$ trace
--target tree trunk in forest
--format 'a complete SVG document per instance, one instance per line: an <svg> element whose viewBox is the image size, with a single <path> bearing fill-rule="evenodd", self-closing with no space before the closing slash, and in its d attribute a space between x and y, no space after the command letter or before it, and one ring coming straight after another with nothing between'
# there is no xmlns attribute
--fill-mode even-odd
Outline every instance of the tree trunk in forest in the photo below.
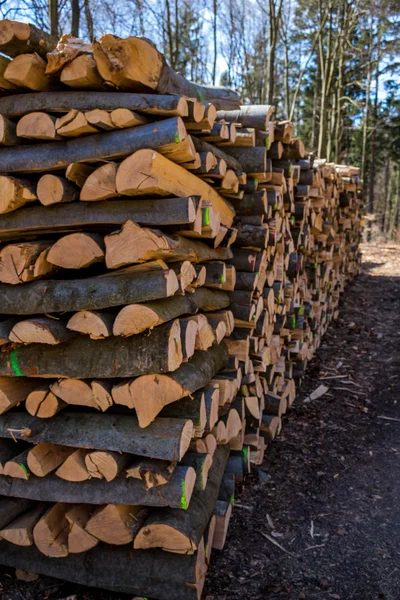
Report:
<svg viewBox="0 0 400 600"><path fill-rule="evenodd" d="M49 0L49 14L50 28L50 32L52 36L58 36L58 0Z"/></svg>
<svg viewBox="0 0 400 600"><path fill-rule="evenodd" d="M80 13L79 0L71 0L71 32L72 36L77 37L79 37Z"/></svg>

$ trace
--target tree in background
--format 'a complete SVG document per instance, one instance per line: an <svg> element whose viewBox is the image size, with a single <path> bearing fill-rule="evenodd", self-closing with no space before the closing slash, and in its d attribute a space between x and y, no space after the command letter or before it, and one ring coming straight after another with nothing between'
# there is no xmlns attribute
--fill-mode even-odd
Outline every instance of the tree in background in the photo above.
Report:
<svg viewBox="0 0 400 600"><path fill-rule="evenodd" d="M10 0L0 4L3 17L30 20L45 30L58 35L67 32L87 40L98 38L106 29L120 36L143 35L154 40L173 68L194 80L209 84L222 84L238 89L244 102L275 104L277 118L293 120L308 149L329 161L358 163L367 189L368 209L375 214L375 228L390 238L400 227L400 111L399 107L400 79L400 8L397 0L196 0L37 0Z"/></svg>

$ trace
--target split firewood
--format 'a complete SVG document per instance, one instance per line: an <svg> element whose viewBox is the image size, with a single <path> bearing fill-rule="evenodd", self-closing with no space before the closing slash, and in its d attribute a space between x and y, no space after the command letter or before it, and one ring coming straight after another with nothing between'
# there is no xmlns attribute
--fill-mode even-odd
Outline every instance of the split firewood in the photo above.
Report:
<svg viewBox="0 0 400 600"><path fill-rule="evenodd" d="M0 114L0 145L11 146L18 145L19 141L16 132L16 124ZM1 87L1 76L0 78L0 89ZM0 66L1 68L1 61Z"/></svg>
<svg viewBox="0 0 400 600"><path fill-rule="evenodd" d="M27 449L20 454L11 458L4 464L3 475L18 479L29 480L30 474L27 461L29 450Z"/></svg>
<svg viewBox="0 0 400 600"><path fill-rule="evenodd" d="M61 465L74 450L71 448L65 446L49 443L44 443L33 446L29 451L27 457L27 465L30 471L35 475L39 477L44 477Z"/></svg>
<svg viewBox="0 0 400 600"><path fill-rule="evenodd" d="M118 108L113 110L110 114L111 121L115 128L121 128L132 127L145 124L149 122L149 119L126 108Z"/></svg>
<svg viewBox="0 0 400 600"><path fill-rule="evenodd" d="M103 339L113 334L113 326L115 323L116 318L113 313L105 311L79 311L72 316L67 323L66 327L71 330L84 334L89 335L91 339ZM121 312L126 308L125 306Z"/></svg>
<svg viewBox="0 0 400 600"><path fill-rule="evenodd" d="M97 451L87 453L85 460L85 464L90 477L111 481L117 477L117 476L132 460L130 456L125 454L120 454L115 452Z"/></svg>
<svg viewBox="0 0 400 600"><path fill-rule="evenodd" d="M22 117L18 122L16 128L16 135L20 138L53 141L61 138L58 136L55 125L56 121L55 117L43 112L32 112Z"/></svg>
<svg viewBox="0 0 400 600"><path fill-rule="evenodd" d="M14 406L15 406L24 401L27 397L37 386L37 380L25 378L12 379L7 377L0 377L0 414L4 413Z"/></svg>
<svg viewBox="0 0 400 600"><path fill-rule="evenodd" d="M96 133L99 131L87 122L85 115L81 111L73 110L67 114L57 119L55 123L55 127L58 135L64 137L79 137L85 135Z"/></svg>
<svg viewBox="0 0 400 600"><path fill-rule="evenodd" d="M63 203L68 203L79 199L79 190L67 179L58 175L48 174L44 174L40 179L37 186L37 196L40 202L45 206Z"/></svg>
<svg viewBox="0 0 400 600"><path fill-rule="evenodd" d="M113 385L112 380L107 380L95 379L91 381L91 385L93 397L93 400L97 408L102 411L106 411L109 407L113 405L112 392Z"/></svg>
<svg viewBox="0 0 400 600"><path fill-rule="evenodd" d="M39 418L51 418L61 410L67 406L65 402L56 396L50 389L50 384L46 382L29 393L26 398L25 407L28 413Z"/></svg>
<svg viewBox="0 0 400 600"><path fill-rule="evenodd" d="M41 30L32 24L5 19L0 22L0 51L9 56L14 57L24 53L36 52L45 58L47 53L53 50L57 44L57 39Z"/></svg>
<svg viewBox="0 0 400 600"><path fill-rule="evenodd" d="M85 112L85 117L88 123L99 129L107 131L111 130L116 128L111 119L110 113L108 111L101 109L95 109Z"/></svg>
<svg viewBox="0 0 400 600"><path fill-rule="evenodd" d="M60 77L61 82L71 88L90 90L101 90L105 87L103 81L97 69L96 64L93 58L90 54L81 54L63 67Z"/></svg>
<svg viewBox="0 0 400 600"><path fill-rule="evenodd" d="M4 475L4 467L7 462L11 459L20 454L22 449L24 446L14 440L5 440L1 439L0 442L0 475Z"/></svg>
<svg viewBox="0 0 400 600"><path fill-rule="evenodd" d="M94 408L97 408L93 395L91 386L85 381L79 379L65 378L66 379L61 379L51 384L50 387L51 392L67 404L71 405L86 406Z"/></svg>
<svg viewBox="0 0 400 600"><path fill-rule="evenodd" d="M47 505L44 503L40 503L25 513L12 520L8 525L0 530L0 537L13 544L24 547L33 545L33 529L47 509Z"/></svg>
<svg viewBox="0 0 400 600"><path fill-rule="evenodd" d="M198 333L199 327L198 322L191 318L180 319L181 340L183 359L185 361L189 360L194 353L195 349L196 339Z"/></svg>
<svg viewBox="0 0 400 600"><path fill-rule="evenodd" d="M167 484L170 480L175 470L177 463L155 459L147 459L137 458L136 460L130 463L126 470L126 477L131 478L140 479L143 483L146 490ZM193 490L194 482L196 476L194 471L190 469L190 474L193 474L193 480L191 484L190 479L185 479L185 490Z"/></svg>
<svg viewBox="0 0 400 600"><path fill-rule="evenodd" d="M15 92L18 88L4 77L5 70L11 61L11 59L5 56L0 55L0 90L4 91ZM15 123L14 126L15 131Z"/></svg>
<svg viewBox="0 0 400 600"><path fill-rule="evenodd" d="M85 449L81 448L75 450L70 448L70 453L58 468L54 474L64 480L72 482L79 482L88 480L91 477L86 466L85 459L89 451Z"/></svg>
<svg viewBox="0 0 400 600"><path fill-rule="evenodd" d="M63 322L49 317L37 317L29 319L22 320L15 324L10 332L9 337L10 341L22 344L29 344L38 343L54 345L67 341L74 335L68 330Z"/></svg>
<svg viewBox="0 0 400 600"><path fill-rule="evenodd" d="M104 260L105 250L103 238L100 234L92 233L72 233L61 238L50 248L47 254L47 260L52 264L67 269L79 269L88 267L93 264Z"/></svg>
<svg viewBox="0 0 400 600"><path fill-rule="evenodd" d="M117 163L109 162L102 165L96 169L88 176L83 185L80 194L80 200L85 201L98 201L117 197L119 194L116 188L116 175L118 166Z"/></svg>
<svg viewBox="0 0 400 600"><path fill-rule="evenodd" d="M92 47L90 43L87 43L80 39L69 34L63 34L59 40L55 48L46 54L47 63L46 74L52 75L61 71L65 65L69 63L82 54L92 54Z"/></svg>
<svg viewBox="0 0 400 600"><path fill-rule="evenodd" d="M81 504L72 507L64 514L69 524L68 539L68 549L69 553L76 554L89 551L98 544L98 539L93 536L86 531L85 527L90 517L95 509L91 504Z"/></svg>
<svg viewBox="0 0 400 600"><path fill-rule="evenodd" d="M146 510L139 506L120 505L108 504L97 508L86 523L85 530L96 538L104 542L115 545L122 545L131 542L140 528L146 516Z"/></svg>
<svg viewBox="0 0 400 600"><path fill-rule="evenodd" d="M57 503L47 510L43 517L37 523L33 529L33 536L34 542L39 551L43 554L50 557L59 558L68 556L68 536L69 524L65 515L70 508L68 504L62 503Z"/></svg>
<svg viewBox="0 0 400 600"><path fill-rule="evenodd" d="M29 203L31 203L37 200L35 185L29 181L24 179L16 179L16 178L4 175L0 175L0 184L2 192L0 199L0 214L11 212Z"/></svg>
<svg viewBox="0 0 400 600"><path fill-rule="evenodd" d="M67 166L65 175L67 179L81 188L84 184L86 180L89 176L95 169L95 167L86 164L78 163L72 163Z"/></svg>
<svg viewBox="0 0 400 600"><path fill-rule="evenodd" d="M46 63L36 52L31 54L22 54L13 59L5 69L4 76L7 80L19 88L42 92L48 91L50 87L50 79L45 75Z"/></svg>
<svg viewBox="0 0 400 600"><path fill-rule="evenodd" d="M38 242L23 242L19 244L10 244L4 247L0 252L0 282L15 285L28 282L42 277L48 274L54 273L57 269L57 266L50 264L47 259L48 251L52 244L46 241Z"/></svg>

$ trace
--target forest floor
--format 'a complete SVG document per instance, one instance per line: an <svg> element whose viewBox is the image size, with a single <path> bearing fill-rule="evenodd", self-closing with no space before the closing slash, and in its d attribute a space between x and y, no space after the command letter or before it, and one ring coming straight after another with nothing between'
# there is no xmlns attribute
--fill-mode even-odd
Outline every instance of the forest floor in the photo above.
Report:
<svg viewBox="0 0 400 600"><path fill-rule="evenodd" d="M210 600L400 600L400 247L393 244L372 245L364 245L362 274L347 288L339 319L332 324L311 364L301 389L291 410L285 418L282 433L269 449L262 467L264 477L251 474L238 492L225 550L214 553L204 592L204 599ZM0 569L0 600L65 600L70 596L75 600L131 600L132 597L83 587L42 577L37 582L28 584L15 580L11 569ZM322 384L329 388L324 396L309 402L308 395Z"/></svg>

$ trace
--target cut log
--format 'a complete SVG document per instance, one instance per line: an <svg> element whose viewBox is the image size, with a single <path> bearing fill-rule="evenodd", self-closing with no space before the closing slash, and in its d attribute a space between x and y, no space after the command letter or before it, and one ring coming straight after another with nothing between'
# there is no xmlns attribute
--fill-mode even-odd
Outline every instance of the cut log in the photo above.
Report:
<svg viewBox="0 0 400 600"><path fill-rule="evenodd" d="M114 162L109 162L102 165L89 175L82 188L80 195L80 200L85 201L98 201L116 197L119 195L116 188L116 176L118 165Z"/></svg>
<svg viewBox="0 0 400 600"><path fill-rule="evenodd" d="M87 164L79 163L70 163L66 169L65 175L67 179L81 188L89 175L95 170L95 167Z"/></svg>
<svg viewBox="0 0 400 600"><path fill-rule="evenodd" d="M36 110L51 112L68 112L72 109L87 111L98 109L111 111L117 108L126 108L146 114L168 117L186 117L188 113L188 106L186 98L180 96L145 94L138 94L115 92L81 92L64 91L57 92L17 95L10 96L6 98L0 98L0 114L10 117L17 117Z"/></svg>
<svg viewBox="0 0 400 600"><path fill-rule="evenodd" d="M16 129L16 135L21 138L28 139L32 139L52 141L60 139L57 133L55 125L56 119L48 114L43 112L32 112L22 117L18 122Z"/></svg>
<svg viewBox="0 0 400 600"><path fill-rule="evenodd" d="M50 209L38 206L30 207L15 214L0 215L0 235L2 240L13 239L19 239L23 236L35 234L63 232L70 230L80 230L98 228L104 228L109 231L117 228L130 219L142 225L154 226L183 225L189 225L195 221L198 201L198 197L194 196L180 198L169 198L153 200L142 200L120 199L116 202L77 203L72 207L57 205ZM60 198L58 190L53 197ZM60 183L56 183L57 191ZM53 177L51 174L43 177ZM0 175L0 185L2 179Z"/></svg>
<svg viewBox="0 0 400 600"><path fill-rule="evenodd" d="M269 121L274 111L274 107L267 105L246 105L234 110L217 110L217 121L224 120L230 123L240 123L242 127L248 127L262 130L266 130Z"/></svg>
<svg viewBox="0 0 400 600"><path fill-rule="evenodd" d="M39 345L35 344L19 347L0 355L0 375L19 376L26 374L32 377L59 377L83 379L92 378L132 377L150 373L160 373L173 371L179 367L182 361L182 353L179 321L175 320L154 329L150 336L143 334L125 338L111 337L104 340L95 340L82 336L76 337L64 343L49 347L43 344Z"/></svg>
<svg viewBox="0 0 400 600"><path fill-rule="evenodd" d="M154 420L163 407L192 393L208 384L210 380L225 364L227 360L227 347L223 344L211 346L208 351L197 351L189 361L181 365L179 369L167 375L161 374L139 377L129 384L129 390L131 406L135 408L140 426L145 427Z"/></svg>
<svg viewBox="0 0 400 600"><path fill-rule="evenodd" d="M121 128L132 127L145 124L149 122L148 118L145 117L126 108L118 108L113 110L110 114L111 121L116 128Z"/></svg>
<svg viewBox="0 0 400 600"><path fill-rule="evenodd" d="M77 280L47 280L31 282L25 294L17 293L14 286L0 285L0 292L2 300L2 314L28 314L63 312L73 312L81 310L94 310L138 302L143 302L171 296L178 290L177 276L161 260L141 266L127 268L108 275Z"/></svg>
<svg viewBox="0 0 400 600"><path fill-rule="evenodd" d="M126 157L140 149L150 147L161 152L165 151L172 157L171 151L178 142L186 139L186 132L182 121L179 117L164 120L133 128L129 128L91 135L80 138L56 142L52 144L36 144L13 148L0 147L0 159L3 171L10 173L32 173L45 171L60 170L75 162L110 160ZM191 156L185 160L191 160Z"/></svg>
<svg viewBox="0 0 400 600"><path fill-rule="evenodd" d="M4 77L4 73L7 67L11 61L11 59L5 56L1 55L0 58L0 90L5 91L12 92L16 93L17 87L10 82ZM15 132L15 124L14 126L14 134Z"/></svg>
<svg viewBox="0 0 400 600"><path fill-rule="evenodd" d="M71 449L68 456L55 472L56 476L64 480L72 482L80 482L88 480L90 476L85 463L85 458L89 451L80 448L75 450Z"/></svg>
<svg viewBox="0 0 400 600"><path fill-rule="evenodd" d="M261 147L235 147L224 147L225 152L240 162L241 166L245 173L252 173L257 172L264 173L267 169L267 158L266 149Z"/></svg>
<svg viewBox="0 0 400 600"><path fill-rule="evenodd" d="M153 511L145 522L134 540L134 549L161 548L169 552L184 554L192 554L199 545L202 537L211 517L218 495L220 485L228 458L229 450L225 447L218 449L214 455L213 465L210 470L207 485L204 491L195 493L192 498L188 511L181 511L174 509L165 509L161 511Z"/></svg>
<svg viewBox="0 0 400 600"><path fill-rule="evenodd" d="M71 88L94 90L101 90L104 86L101 76L99 74L93 57L88 54L82 54L67 64L62 70L60 77L61 82Z"/></svg>
<svg viewBox="0 0 400 600"><path fill-rule="evenodd" d="M140 506L109 504L108 505L97 508L86 524L85 530L96 538L109 544L116 545L122 545L131 542L140 528L146 516L146 511Z"/></svg>
<svg viewBox="0 0 400 600"><path fill-rule="evenodd" d="M4 413L14 406L24 401L28 395L37 387L37 381L26 378L19 378L17 381L6 377L0 377L0 414Z"/></svg>
<svg viewBox="0 0 400 600"><path fill-rule="evenodd" d="M55 125L58 135L67 138L74 138L99 132L95 127L87 122L85 115L81 111L73 110L66 115L57 119Z"/></svg>
<svg viewBox="0 0 400 600"><path fill-rule="evenodd" d="M67 406L67 404L50 391L50 383L44 383L29 393L26 399L25 406L26 410L33 416L36 416L40 418L51 418L61 410Z"/></svg>
<svg viewBox="0 0 400 600"><path fill-rule="evenodd" d="M0 175L0 187L2 191L0 198L0 212L1 214L13 211L29 203L36 201L37 197L34 184L27 180L23 179L17 179L4 175Z"/></svg>
<svg viewBox="0 0 400 600"><path fill-rule="evenodd" d="M88 123L99 129L107 131L115 129L115 127L111 120L110 114L108 111L100 109L96 109L85 112L85 116Z"/></svg>
<svg viewBox="0 0 400 600"><path fill-rule="evenodd" d="M214 210L219 213L222 225L232 226L234 212L230 204L226 201L206 183L182 167L173 163L157 152L145 149L136 152L122 162L118 170L116 181L117 191L121 194L132 196L155 194L181 196L189 192L193 194L201 195L203 199L211 202ZM0 158L3 150L0 148ZM138 131L137 128L131 131Z"/></svg>
<svg viewBox="0 0 400 600"><path fill-rule="evenodd" d="M238 94L226 88L207 87L192 83L176 72L167 65L164 57L148 39L141 37L129 37L124 40L110 34L105 34L93 46L94 56L99 73L106 82L122 90L131 91L152 91L161 94L178 94L197 99L202 102L207 101L213 104L218 108L232 109L237 108L240 101Z"/></svg>
<svg viewBox="0 0 400 600"><path fill-rule="evenodd" d="M4 475L4 465L11 459L21 453L24 446L21 446L20 443L16 442L13 440L0 440L0 475Z"/></svg>
<svg viewBox="0 0 400 600"><path fill-rule="evenodd" d="M206 488L209 472L213 462L213 458L210 453L192 452L188 451L182 460L180 464L193 467L197 474L195 486L194 491L196 492L202 491Z"/></svg>
<svg viewBox="0 0 400 600"><path fill-rule="evenodd" d="M133 304L122 308L115 319L113 330L113 334L126 336L136 334L175 318L183 314L193 314L200 310L208 310L210 305L217 306L224 309L229 303L228 295L215 293L213 290L197 289L193 294L184 296L175 297L149 303L141 304Z"/></svg>
<svg viewBox="0 0 400 600"><path fill-rule="evenodd" d="M72 333L68 330L63 322L49 317L38 317L20 321L14 325L9 336L10 341L22 344L28 344L37 343L55 345L66 341L72 337Z"/></svg>
<svg viewBox="0 0 400 600"><path fill-rule="evenodd" d="M25 547L28 546L32 546L33 542L33 529L39 520L47 509L47 505L43 503L40 503L23 514L12 520L7 526L0 530L0 537L15 545Z"/></svg>
<svg viewBox="0 0 400 600"><path fill-rule="evenodd" d="M89 452L85 457L85 464L90 477L100 479L104 479L109 482L116 478L119 474L132 460L131 455L121 454L115 452L99 451Z"/></svg>
<svg viewBox="0 0 400 600"><path fill-rule="evenodd" d="M11 61L4 72L4 77L10 82L19 88L27 89L32 91L45 92L49 90L50 86L50 82L45 73L46 67L46 62L36 53L24 54L18 56Z"/></svg>
<svg viewBox="0 0 400 600"><path fill-rule="evenodd" d="M194 427L194 437L202 437L207 423L207 414L205 398L203 390L198 390L194 395L180 400L179 402L175 402L163 408L160 414L161 417L180 418L186 418L192 420ZM212 411L214 407L210 409Z"/></svg>
<svg viewBox="0 0 400 600"><path fill-rule="evenodd" d="M232 251L227 248L218 248L214 249L199 241L189 240L177 234L167 235L158 230L143 228L129 220L122 226L121 230L113 232L104 238L106 253L106 265L108 269L116 268L126 265L157 259L176 261L182 261L189 260L193 262L212 260L225 260L232 257Z"/></svg>
<svg viewBox="0 0 400 600"><path fill-rule="evenodd" d="M105 544L100 544L84 556L71 554L61 562L45 556L33 547L21 549L5 541L0 546L0 564L12 567L19 566L27 570L32 569L39 573L53 577L62 578L76 583L114 590L143 598L143 592L149 597L164 600L199 600L206 572L204 543L200 543L198 552L189 556L176 555L158 550L135 551L129 546L111 547ZM157 574L157 578L149 577L149 573Z"/></svg>
<svg viewBox="0 0 400 600"><path fill-rule="evenodd" d="M76 405L97 408L93 395L91 386L86 382L79 379L65 378L57 381L51 384L50 387L52 393L69 405Z"/></svg>
<svg viewBox="0 0 400 600"><path fill-rule="evenodd" d="M112 389L112 380L98 380L92 380L91 385L94 403L98 409L104 412L111 406L113 405L113 401L111 393Z"/></svg>
<svg viewBox="0 0 400 600"><path fill-rule="evenodd" d="M163 486L169 482L176 467L177 462L171 462L155 459L151 459L137 458L133 463L132 461L126 471L126 477L140 479L143 483L146 490L152 489L153 487ZM196 476L194 470L189 469L184 483L185 489L190 490L189 497L191 497L191 491L193 490ZM193 484L190 483L190 476L193 475ZM187 497L186 499L187 504L189 503Z"/></svg>
<svg viewBox="0 0 400 600"><path fill-rule="evenodd" d="M198 152L210 152L216 156L219 160L224 160L227 166L228 167L238 172L238 173L242 173L243 171L242 167L239 161L225 152L219 148L210 144L199 138L192 137L195 148ZM1 108L1 102L0 105Z"/></svg>
<svg viewBox="0 0 400 600"><path fill-rule="evenodd" d="M59 239L49 250L47 257L48 262L57 266L67 269L77 269L86 268L97 262L103 262L105 254L105 250L103 238L100 234L92 233L73 233Z"/></svg>
<svg viewBox="0 0 400 600"><path fill-rule="evenodd" d="M40 202L45 206L63 203L68 203L77 200L79 197L79 190L67 179L58 175L48 174L44 174L40 179L37 186L37 195Z"/></svg>
<svg viewBox="0 0 400 600"><path fill-rule="evenodd" d="M51 246L51 242L37 242L25 242L7 245L0 252L0 282L8 284L15 285L28 282L51 273L58 268L47 261L47 255L48 251Z"/></svg>
<svg viewBox="0 0 400 600"><path fill-rule="evenodd" d="M189 360L194 353L195 349L196 339L198 332L199 327L198 322L191 318L180 319L181 338L183 359L185 361Z"/></svg>
<svg viewBox="0 0 400 600"><path fill-rule="evenodd" d="M107 450L157 458L165 460L180 460L189 446L193 431L193 422L183 419L177 419L159 418L146 429L140 428L136 417L124 415L116 415L85 413L65 413L61 412L48 422L22 413L9 413L0 420L0 437L27 440L32 443L50 442L77 448L81 447Z"/></svg>
<svg viewBox="0 0 400 600"><path fill-rule="evenodd" d="M41 30L32 24L5 19L0 22L0 51L9 56L14 57L24 53L36 52L45 58L47 53L53 50L57 44L57 39Z"/></svg>
<svg viewBox="0 0 400 600"><path fill-rule="evenodd" d="M103 339L113 334L113 327L115 316L113 313L105 311L81 311L74 314L69 320L66 325L68 329L84 334L89 335L91 339ZM135 306L143 306L141 305L132 305ZM125 307L121 312L127 308Z"/></svg>
<svg viewBox="0 0 400 600"><path fill-rule="evenodd" d="M51 75L58 73L62 70L64 66L72 61L77 57L83 54L92 54L92 47L90 43L86 43L82 40L70 34L63 34L57 43L55 49L45 55L47 60L46 74Z"/></svg>
<svg viewBox="0 0 400 600"><path fill-rule="evenodd" d="M0 115L0 145L9 146L13 146L18 145L19 141L16 132L16 125L11 121L4 116ZM1 80L0 82L0 88L1 86ZM0 66L1 68L1 61Z"/></svg>
<svg viewBox="0 0 400 600"><path fill-rule="evenodd" d="M38 521L33 530L33 538L36 546L40 552L47 556L57 558L66 557L68 554L68 534L69 524L65 516L66 513L69 508L67 504L61 503L57 503L47 510L43 517Z"/></svg>
<svg viewBox="0 0 400 600"><path fill-rule="evenodd" d="M27 464L30 471L35 475L39 477L44 477L59 467L68 457L74 450L65 446L49 443L43 443L35 446L29 450L27 458Z"/></svg>
<svg viewBox="0 0 400 600"><path fill-rule="evenodd" d="M22 480L27 481L30 476L30 472L28 468L27 461L28 454L29 450L27 449L20 454L9 459L4 465L3 475Z"/></svg>
<svg viewBox="0 0 400 600"><path fill-rule="evenodd" d="M155 459L140 458L132 467L131 472L132 476L125 477L123 472L111 482L97 479L88 479L84 481L66 481L55 475L49 475L43 479L32 476L27 480L0 477L0 490L5 496L28 497L33 500L60 501L65 501L69 503L102 504L110 503L127 504L132 501L139 505L159 507L169 506L175 508L185 509L189 506L193 491L196 478L196 473L192 467L178 466L173 470L172 474L166 472L166 466L162 474L160 466L150 465ZM144 464L142 471L138 463ZM167 461L159 461L165 464L171 464ZM164 477L168 480L163 483Z"/></svg>
<svg viewBox="0 0 400 600"><path fill-rule="evenodd" d="M74 554L86 552L94 547L98 544L98 539L88 533L85 529L85 527L93 511L93 506L85 504L79 504L81 505L74 506L65 513L65 516L69 524L68 541L68 548L69 552Z"/></svg>

